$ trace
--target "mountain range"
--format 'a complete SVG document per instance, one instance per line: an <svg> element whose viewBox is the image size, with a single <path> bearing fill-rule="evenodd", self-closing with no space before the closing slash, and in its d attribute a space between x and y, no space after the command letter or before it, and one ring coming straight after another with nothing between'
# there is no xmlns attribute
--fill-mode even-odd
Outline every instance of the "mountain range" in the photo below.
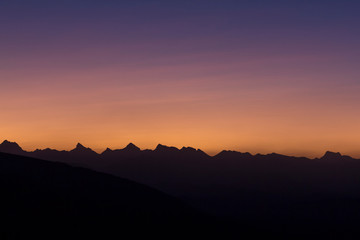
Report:
<svg viewBox="0 0 360 240"><path fill-rule="evenodd" d="M0 146L0 152L6 152L29 157L64 163L74 166L87 168L121 177L144 184L173 196L195 208L219 219L230 219L237 226L246 226L246 229L261 229L260 232L284 234L292 239L313 239L349 239L353 236L358 236L357 227L360 222L360 161L339 153L327 152L322 158L311 159L303 157L293 157L273 153L267 155L244 153L232 151L223 151L215 156L209 156L201 150L185 147L180 149L159 144L154 150L142 150L131 143L123 149L116 150L106 149L103 153L99 154L79 143L72 151L62 151L47 149L30 152L25 151L16 143L5 141Z"/></svg>
<svg viewBox="0 0 360 240"><path fill-rule="evenodd" d="M157 146L154 150L142 150L131 142L125 148L113 150L109 148L99 154L90 148L85 147L80 143L77 144L75 148L69 151L62 150L62 151L48 148L44 149L37 149L34 151L24 151L16 142L12 142L5 140L0 145L0 152L40 157L41 158L56 158L56 155L65 155L69 157L82 155L91 158L96 158L106 160L115 158L130 157L136 157L142 154L167 155L170 157L175 155L182 156L186 158L191 157L214 159L243 159L253 160L267 158L279 158L310 159L305 157L293 157L274 153L265 155L259 154L253 155L247 152L243 153L235 151L229 151L225 150L212 157L206 154L204 151L190 147L184 147L180 149L159 144ZM321 158L316 158L312 160L356 160L349 156L336 152L327 151Z"/></svg>

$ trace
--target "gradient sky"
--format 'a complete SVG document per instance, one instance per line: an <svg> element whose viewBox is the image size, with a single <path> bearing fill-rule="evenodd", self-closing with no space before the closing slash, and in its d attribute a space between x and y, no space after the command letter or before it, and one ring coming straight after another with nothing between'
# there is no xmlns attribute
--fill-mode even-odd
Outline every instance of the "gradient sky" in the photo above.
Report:
<svg viewBox="0 0 360 240"><path fill-rule="evenodd" d="M15 141L28 150L47 147L62 149L72 149L78 141L98 151L106 147L121 148L131 141L142 148L153 148L159 143L180 147L192 146L213 154L223 149L266 153L275 152L294 155L319 156L329 149L360 158L360 1L305 1L276 1L186 0L178 1L124 0L72 1L0 0L0 138Z"/></svg>

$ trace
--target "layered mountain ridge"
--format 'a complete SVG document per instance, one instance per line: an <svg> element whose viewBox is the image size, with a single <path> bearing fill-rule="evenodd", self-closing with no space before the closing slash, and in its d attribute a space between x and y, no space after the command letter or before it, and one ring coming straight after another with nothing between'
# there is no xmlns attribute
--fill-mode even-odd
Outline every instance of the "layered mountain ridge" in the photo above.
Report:
<svg viewBox="0 0 360 240"><path fill-rule="evenodd" d="M211 158L218 159L229 158L252 159L267 157L270 158L278 157L283 158L297 158L307 159L311 160L311 158L303 157L293 157L275 153L267 154L259 154L253 155L248 152L244 153L236 151L224 150L214 156L210 156L200 149L196 149L191 147L185 147L185 146L180 149L175 147L158 144L154 150L146 149L142 151L139 147L132 143L129 143L125 148L121 149L112 149L108 148L101 153L97 153L90 148L86 147L80 143L77 143L76 147L69 151L63 150L59 150L47 148L43 149L37 149L34 151L25 151L15 142L4 140L0 145L0 152L24 155L29 156L35 156L42 155L42 153L69 153L86 154L100 157L105 156L112 155L116 155L116 153L123 154L133 154L138 155L139 153L176 154L188 154L200 156L200 155L204 158ZM358 160L349 156L336 152L327 151L322 157L313 159L316 160L320 159L323 160Z"/></svg>
<svg viewBox="0 0 360 240"><path fill-rule="evenodd" d="M126 148L114 150L108 149L99 154L79 144L72 151L61 151L50 149L38 150L31 152L24 151L18 144L5 141L0 147L0 152L10 152L24 156L53 161L66 163L70 165L84 167L118 176L144 184L176 197L196 208L221 219L234 219L238 226L243 226L247 229L255 229L262 228L261 232L270 232L278 231L290 236L284 239L353 239L352 236L360 236L357 231L360 220L360 160L334 152L326 152L324 156L320 158L311 159L303 157L294 157L273 153L267 155L244 153L233 151L223 151L215 156L210 156L198 149L186 147L180 149L159 144L154 150L142 150L133 144L129 144ZM295 233L304 236L299 238L292 238Z"/></svg>

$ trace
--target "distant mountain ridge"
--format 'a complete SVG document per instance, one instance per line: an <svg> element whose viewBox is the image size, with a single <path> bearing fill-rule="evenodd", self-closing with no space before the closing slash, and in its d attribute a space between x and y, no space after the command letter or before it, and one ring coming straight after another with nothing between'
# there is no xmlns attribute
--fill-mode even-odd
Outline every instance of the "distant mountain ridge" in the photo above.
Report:
<svg viewBox="0 0 360 240"><path fill-rule="evenodd" d="M259 154L253 155L247 152L245 153L234 151L224 150L214 156L210 156L200 149L196 149L191 147L183 147L179 149L175 147L158 144L154 150L146 149L147 150L142 150L133 143L129 143L125 148L121 149L112 149L108 148L104 151L102 153L98 153L91 149L84 146L80 143L77 143L76 147L69 151L52 149L48 148L44 149L37 149L34 151L25 151L15 142L4 140L0 145L0 152L24 155L27 156L40 156L44 153L61 153L65 154L67 153L86 154L100 157L105 156L113 156L117 154L122 155L128 155L128 156L132 154L137 155L142 152L148 153L167 154L188 154L200 156L201 155L205 158L222 158L226 157L233 158L248 159L267 156L272 158L276 156L283 158L295 158L312 159L305 157L296 157L288 156L274 153L263 155L265 154ZM327 151L322 157L313 159L330 160L359 160L349 156L336 152Z"/></svg>
<svg viewBox="0 0 360 240"><path fill-rule="evenodd" d="M154 150L142 150L133 144L129 144L126 148L114 150L108 149L99 154L79 143L72 151L62 151L47 149L30 152L23 151L18 144L5 141L0 147L0 151L11 151L17 155L30 156L35 158L66 163L70 165L84 167L126 178L147 185L181 199L196 208L213 215L236 220L252 229L256 229L260 226L265 231L279 231L294 234L302 234L304 238L284 238L289 239L355 239L351 236L360 236L356 231L360 222L360 160L332 152L326 152L323 157L313 159L302 157L294 157L273 153L267 155L244 153L233 151L223 151L215 156L210 156L198 149L184 147L180 149L159 144Z"/></svg>

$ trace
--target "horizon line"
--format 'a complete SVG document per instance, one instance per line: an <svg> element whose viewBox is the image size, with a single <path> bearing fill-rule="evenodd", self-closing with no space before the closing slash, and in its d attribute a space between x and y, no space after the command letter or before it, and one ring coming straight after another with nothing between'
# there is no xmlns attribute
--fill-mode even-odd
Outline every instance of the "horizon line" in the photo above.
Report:
<svg viewBox="0 0 360 240"><path fill-rule="evenodd" d="M108 149L113 151L126 149L128 146L132 145L136 147L141 151L147 151L145 150L155 151L159 146L163 146L169 148L174 148L180 151L181 149L186 148L191 148L197 151L201 151L205 153L207 155L211 157L213 157L223 152L235 152L244 154L248 153L252 155L252 156L261 155L267 155L276 154L285 156L290 157L297 157L301 158L302 157L310 159L319 159L328 153L328 152L333 153L337 153L341 155L341 156L345 156L350 157L354 159L358 159L348 155L344 155L340 152L328 150L326 150L324 154L319 157L312 157L300 156L284 154L276 152L260 153L261 152L254 153L247 151L243 152L234 150L227 150L225 149L221 150L215 154L210 154L205 151L202 150L202 149L189 146L182 146L181 148L169 145L165 145L160 143L158 143L154 149L146 148L141 148L132 142L130 142L123 148L118 148L112 149L108 147L107 147L103 150L99 151L92 149L94 148L84 146L84 145L79 142L75 145L75 148L67 149L69 150L64 149L48 148L50 147L42 148L36 148L33 150L28 150L23 148L15 141L10 141L6 139L5 140L1 142L0 146L5 143L10 143L18 145L23 151L28 152L33 152L37 150L45 150L47 149L59 151L66 151L68 152L75 149L79 147L79 145L87 149L89 149L96 153L100 155L104 153Z"/></svg>

